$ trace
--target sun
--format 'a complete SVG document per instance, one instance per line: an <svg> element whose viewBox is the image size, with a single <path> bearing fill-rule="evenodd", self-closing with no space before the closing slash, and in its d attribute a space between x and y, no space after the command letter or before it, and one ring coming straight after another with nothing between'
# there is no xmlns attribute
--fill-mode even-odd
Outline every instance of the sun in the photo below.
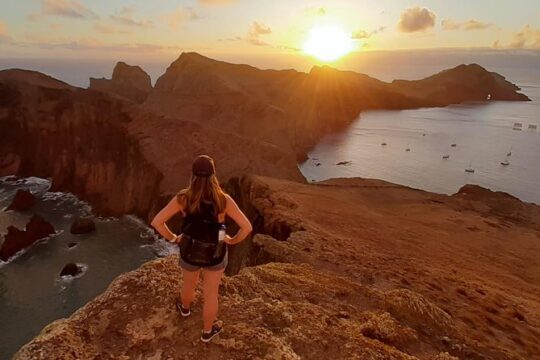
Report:
<svg viewBox="0 0 540 360"><path fill-rule="evenodd" d="M324 27L317 27L312 29L309 34L309 37L304 45L304 51L309 54L314 56L323 61L334 61L351 51L353 47L353 43L350 35L338 27L328 26Z"/></svg>

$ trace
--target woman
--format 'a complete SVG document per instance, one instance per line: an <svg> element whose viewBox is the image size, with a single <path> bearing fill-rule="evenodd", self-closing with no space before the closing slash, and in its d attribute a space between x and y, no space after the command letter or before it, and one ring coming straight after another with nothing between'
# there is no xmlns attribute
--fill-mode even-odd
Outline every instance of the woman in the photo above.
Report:
<svg viewBox="0 0 540 360"><path fill-rule="evenodd" d="M191 218L211 214L214 218L216 224L224 224L225 216L232 218L239 226L239 231L232 237L225 235L224 242L231 245L241 242L253 230L250 222L231 197L222 190L216 177L213 159L205 155L196 157L192 165L192 173L189 186L181 191L154 217L151 224L163 237L172 242L185 244L188 238L198 236L192 232L187 235L184 225L182 234L176 235L167 227L166 223L174 214L181 213L184 217L184 223ZM203 266L199 263L189 262L189 249L181 252L179 262L183 275L183 283L180 298L177 302L177 307L183 317L191 315L190 307L195 295L195 290L201 270L203 271L203 328L201 339L205 343L221 332L222 327L216 320L218 305L218 291L220 282L228 261L227 250L225 245L223 250L214 263ZM218 243L217 229L198 229L199 233L205 230L212 235L208 237L211 242Z"/></svg>

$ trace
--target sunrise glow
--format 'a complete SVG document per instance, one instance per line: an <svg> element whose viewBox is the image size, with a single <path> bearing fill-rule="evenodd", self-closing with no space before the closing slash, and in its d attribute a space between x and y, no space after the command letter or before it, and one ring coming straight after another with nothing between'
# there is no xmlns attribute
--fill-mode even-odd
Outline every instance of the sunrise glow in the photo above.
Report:
<svg viewBox="0 0 540 360"><path fill-rule="evenodd" d="M307 40L304 45L304 51L308 54L312 55L321 60L326 61L334 61L353 50L353 43L350 34L348 34L343 30L338 27L318 27L312 29Z"/></svg>

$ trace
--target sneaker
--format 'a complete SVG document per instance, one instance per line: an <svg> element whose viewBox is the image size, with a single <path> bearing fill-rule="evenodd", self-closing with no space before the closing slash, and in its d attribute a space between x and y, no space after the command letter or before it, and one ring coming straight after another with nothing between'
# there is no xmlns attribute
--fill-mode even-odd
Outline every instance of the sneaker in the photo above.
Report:
<svg viewBox="0 0 540 360"><path fill-rule="evenodd" d="M183 317L187 317L191 315L191 312L189 308L184 308L181 302L177 298L176 302L176 306L180 313Z"/></svg>
<svg viewBox="0 0 540 360"><path fill-rule="evenodd" d="M202 342L207 343L208 342L222 331L222 326L216 323L216 324L213 325L211 330L209 332L203 331L205 330L202 331L201 340Z"/></svg>

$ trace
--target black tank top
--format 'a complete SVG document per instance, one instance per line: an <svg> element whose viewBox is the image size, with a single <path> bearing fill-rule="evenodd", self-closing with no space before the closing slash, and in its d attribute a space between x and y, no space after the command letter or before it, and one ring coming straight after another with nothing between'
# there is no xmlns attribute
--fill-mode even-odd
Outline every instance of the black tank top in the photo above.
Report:
<svg viewBox="0 0 540 360"><path fill-rule="evenodd" d="M201 201L199 212L189 213L186 214L182 227L182 232L200 241L214 243L218 242L218 234L220 226L213 202L210 203Z"/></svg>

